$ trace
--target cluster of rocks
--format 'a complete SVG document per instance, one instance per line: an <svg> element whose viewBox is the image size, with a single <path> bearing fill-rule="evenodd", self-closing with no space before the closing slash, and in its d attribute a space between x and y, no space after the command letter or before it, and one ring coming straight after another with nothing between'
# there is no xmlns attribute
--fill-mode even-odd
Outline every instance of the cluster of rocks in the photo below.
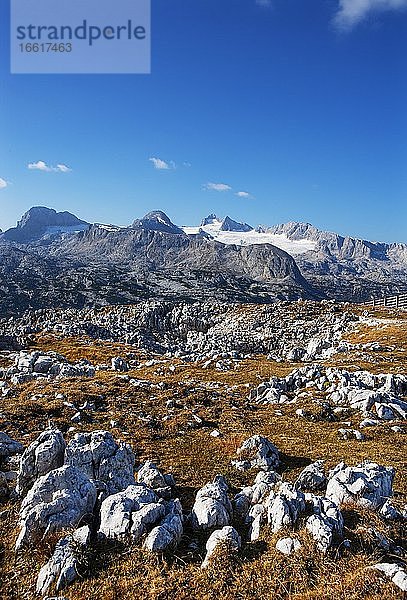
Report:
<svg viewBox="0 0 407 600"><path fill-rule="evenodd" d="M71 363L63 356L55 352L25 351L21 351L17 354L10 357L14 359L14 364L10 367L0 370L0 377L9 381L13 384L20 384L34 379L52 377L93 377L95 374L95 368L88 360L82 360L76 363Z"/></svg>
<svg viewBox="0 0 407 600"><path fill-rule="evenodd" d="M68 361L64 356L52 351L48 352L38 351L26 351L22 350L18 353L10 353L6 356L13 362L12 366L6 368L0 369L0 387L4 390L2 395L6 395L8 389L6 382L16 385L37 379L94 377L97 370L111 370L123 373L128 371L130 367L127 361L120 356L112 358L110 366L102 364L94 366L88 360L84 359L74 363Z"/></svg>
<svg viewBox="0 0 407 600"><path fill-rule="evenodd" d="M250 392L249 401L260 404L286 404L299 402L312 398L316 399L334 416L343 414L344 409L352 409L361 411L364 418L359 427L365 427L378 424L383 421L402 420L407 418L407 401L403 399L407 394L407 375L384 374L376 375L366 371L350 372L346 370L314 364L295 369L287 376L282 378L274 377L267 381L262 383ZM345 437L352 435L352 430L343 430ZM298 414L305 416L304 412L300 410Z"/></svg>
<svg viewBox="0 0 407 600"><path fill-rule="evenodd" d="M262 525L267 522L274 534L283 529L296 527L301 516L309 515L306 521L306 528L315 540L319 549L325 553L332 545L334 540L343 537L343 519L337 504L327 497L318 496L313 493L305 493L301 490L320 491L326 486L327 480L322 469L322 462L318 461L304 469L294 484L282 481L281 477L275 470L280 462L278 451L269 440L261 436L251 436L238 450L238 455L249 452L252 458L242 465L241 461L231 461L236 468L260 468L252 486L245 487L236 495L234 501L236 513L239 519L249 526L249 540L254 541L259 538ZM289 538L278 541L277 548L287 554L300 548L300 541Z"/></svg>
<svg viewBox="0 0 407 600"><path fill-rule="evenodd" d="M368 461L353 467L340 463L326 475L323 470L323 461L317 461L304 469L294 484L282 481L281 476L274 470L279 464L278 450L264 437L256 435L246 440L238 450L238 456L245 455L246 461L237 460L232 463L238 469L258 469L253 485L244 487L230 502L228 495L228 487L224 477L218 476L198 491L191 515L191 522L194 530L207 531L215 529L208 539L206 546L207 553L203 563L204 567L208 565L211 556L219 545L236 552L242 545L242 537L231 524L233 520L248 528L247 541L252 542L258 539L265 522L269 525L273 534L290 529L294 531L303 526L314 540L318 549L325 555L333 546L341 543L348 547L351 543L344 539L344 521L340 507L345 504L352 503L377 512L385 521L406 520L407 510L402 513L391 503L394 469L384 467ZM281 537L276 544L277 550L287 555L302 549L298 537ZM393 581L402 589L406 590L405 582L399 574ZM403 568L393 563L394 569L400 569L405 575ZM387 549L392 546L389 541Z"/></svg>
<svg viewBox="0 0 407 600"><path fill-rule="evenodd" d="M256 434L243 443L233 464L236 469L257 471L252 485L244 487L231 499L226 479L220 475L197 491L191 513L185 514L180 502L174 495L175 482L171 474L164 474L150 460L139 466L135 476L135 457L129 445L116 442L109 432L103 431L76 434L67 445L60 431L48 428L24 452L22 446L4 433L0 434L0 460L11 461L18 453L20 457L15 476L15 495L21 499L16 550L21 552L53 533L62 533L48 562L41 568L37 580L37 592L45 595L53 584L58 592L86 572L87 556L97 540L141 543L150 552L173 551L181 541L186 525L201 536L207 533L206 552L202 565L206 569L218 547L236 553L244 544L257 540L266 522L273 533L292 531L292 535L278 538L276 549L287 555L301 550L301 543L294 532L304 527L314 540L317 548L324 554L340 543L346 544L341 505L352 503L375 512L386 522L407 519L407 510L402 512L392 503L394 470L368 461L353 467L341 463L325 475L322 461L317 461L304 469L294 483L284 481L277 471L281 460L278 449L266 438ZM405 569L398 563L382 562L374 566L388 575L405 592L407 578ZM405 555L400 548L394 548L390 540L371 529L380 547L397 553L401 560ZM0 489L4 473L0 473Z"/></svg>
<svg viewBox="0 0 407 600"><path fill-rule="evenodd" d="M47 429L23 452L22 446L4 433L0 434L0 459L9 461L16 454L21 453L17 470L13 474L16 480L15 495L22 499L19 515L19 533L16 543L16 551L22 551L52 533L69 529L74 531L60 539L51 558L38 574L37 593L45 593L51 584L55 582L57 591L75 580L81 571L81 556L98 538L137 541L145 535L144 546L152 551L164 551L177 545L182 536L184 519L180 502L172 497L175 482L171 475L163 475L154 463L148 461L140 466L135 478L135 457L129 445L115 441L109 432L103 431L76 434L67 445L59 430ZM4 483L10 493L4 472L0 474L0 484Z"/></svg>
<svg viewBox="0 0 407 600"><path fill-rule="evenodd" d="M32 334L43 331L68 336L85 336L117 342L124 342L149 351L191 357L200 361L212 353L236 352L240 355L255 354L265 354L276 360L313 360L330 356L334 352L346 349L340 337L359 318L331 302L316 303L307 301L290 302L280 302L270 305L247 305L206 302L197 303L154 301L149 300L130 306L125 305L81 310L65 309L26 311L21 317L0 321L0 335L28 337Z"/></svg>
<svg viewBox="0 0 407 600"><path fill-rule="evenodd" d="M323 468L323 461L319 460L306 467L293 484L282 481L281 476L274 470L279 464L278 450L267 439L260 436L254 436L244 442L238 450L238 455L249 452L251 455L243 466L240 460L231 462L237 468L255 468L259 469L252 486L243 487L233 500L234 516L249 527L248 539L253 542L259 538L262 525L267 522L274 534L286 528L297 529L303 525L314 540L318 549L324 554L335 545L341 543L346 546L350 546L349 540L344 539L344 521L340 506L352 504L376 512L384 522L403 521L407 520L407 505L402 512L392 504L394 469L366 461L354 467L350 467L341 462L326 475ZM384 573L403 591L407 591L407 572L404 562L395 563L381 562L372 567ZM407 557L404 550L373 528L368 533L374 537L377 547L401 559ZM276 549L282 553L288 555L301 549L301 542L297 537L281 537L276 544ZM272 460L261 460L265 455L272 456ZM223 518L226 511L221 511Z"/></svg>

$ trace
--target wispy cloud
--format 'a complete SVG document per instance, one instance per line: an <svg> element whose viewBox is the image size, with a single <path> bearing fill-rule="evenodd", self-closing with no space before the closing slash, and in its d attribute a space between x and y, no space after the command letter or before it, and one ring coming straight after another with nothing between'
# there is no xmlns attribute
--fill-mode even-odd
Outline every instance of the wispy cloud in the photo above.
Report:
<svg viewBox="0 0 407 600"><path fill-rule="evenodd" d="M45 162L41 160L36 162L28 163L28 170L37 170L45 172L56 172L67 173L72 171L72 169L66 165L61 163L54 166L50 166Z"/></svg>
<svg viewBox="0 0 407 600"><path fill-rule="evenodd" d="M249 199L253 199L253 195L250 193L246 191L238 191L237 193L236 191L236 196L241 197L239 198Z"/></svg>
<svg viewBox="0 0 407 600"><path fill-rule="evenodd" d="M159 158L155 157L150 157L149 160L153 165L156 170L172 170L176 168L176 164L172 161L168 162Z"/></svg>
<svg viewBox="0 0 407 600"><path fill-rule="evenodd" d="M257 5L264 8L269 8L273 5L272 4L271 0L256 0L256 5Z"/></svg>
<svg viewBox="0 0 407 600"><path fill-rule="evenodd" d="M224 192L231 191L232 187L226 184L222 183L218 183L208 182L203 186L205 190L211 191Z"/></svg>
<svg viewBox="0 0 407 600"><path fill-rule="evenodd" d="M393 10L399 10L407 8L407 0L339 0L339 4L337 12L334 18L334 23L337 28L343 31L348 31L357 25L373 12L381 12Z"/></svg>
<svg viewBox="0 0 407 600"><path fill-rule="evenodd" d="M7 187L8 186L8 182L7 181L0 177L0 189L3 189Z"/></svg>
<svg viewBox="0 0 407 600"><path fill-rule="evenodd" d="M71 171L73 170L66 165L64 164L57 164L56 170L60 171L61 172L66 173Z"/></svg>

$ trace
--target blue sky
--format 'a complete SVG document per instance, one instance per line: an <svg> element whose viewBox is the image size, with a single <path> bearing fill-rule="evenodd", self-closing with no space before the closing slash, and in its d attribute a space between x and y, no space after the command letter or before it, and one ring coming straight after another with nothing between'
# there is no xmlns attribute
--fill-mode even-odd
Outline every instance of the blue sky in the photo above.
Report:
<svg viewBox="0 0 407 600"><path fill-rule="evenodd" d="M152 0L152 75L9 75L8 2L3 0L0 4L0 228L10 227L33 204L71 211L86 220L127 224L149 211L161 207L177 224L194 224L211 211L255 224L273 224L291 220L308 221L322 228L370 239L407 242L407 83L405 59L407 52L407 0L186 0Z"/></svg>

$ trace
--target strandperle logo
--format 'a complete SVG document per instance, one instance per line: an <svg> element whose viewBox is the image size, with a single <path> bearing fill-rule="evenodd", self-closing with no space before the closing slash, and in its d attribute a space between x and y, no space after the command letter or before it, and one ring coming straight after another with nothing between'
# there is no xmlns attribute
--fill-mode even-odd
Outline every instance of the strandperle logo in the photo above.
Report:
<svg viewBox="0 0 407 600"><path fill-rule="evenodd" d="M151 13L150 0L79 0L11 0L10 46L11 72L32 74L39 73L133 73L150 74L151 52L151 33L150 29Z"/></svg>
<svg viewBox="0 0 407 600"><path fill-rule="evenodd" d="M133 38L137 40L144 40L146 37L146 30L144 26L140 25L134 26L132 21L129 19L126 25L119 25L115 27L109 25L102 27L89 24L85 19L81 25L74 27L68 25L56 26L32 25L24 26L22 25L17 27L17 40L42 41L63 41L77 39L75 40L87 41L90 46L98 40L132 40Z"/></svg>

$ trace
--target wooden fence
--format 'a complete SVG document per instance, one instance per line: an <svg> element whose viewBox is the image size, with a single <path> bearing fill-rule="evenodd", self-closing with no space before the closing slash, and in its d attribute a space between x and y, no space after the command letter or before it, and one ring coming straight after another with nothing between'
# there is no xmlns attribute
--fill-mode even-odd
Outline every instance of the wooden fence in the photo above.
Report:
<svg viewBox="0 0 407 600"><path fill-rule="evenodd" d="M363 305L374 306L382 306L386 307L399 309L403 310L407 310L407 293L397 295L393 296L384 296L380 298L374 298L370 301L364 302Z"/></svg>

